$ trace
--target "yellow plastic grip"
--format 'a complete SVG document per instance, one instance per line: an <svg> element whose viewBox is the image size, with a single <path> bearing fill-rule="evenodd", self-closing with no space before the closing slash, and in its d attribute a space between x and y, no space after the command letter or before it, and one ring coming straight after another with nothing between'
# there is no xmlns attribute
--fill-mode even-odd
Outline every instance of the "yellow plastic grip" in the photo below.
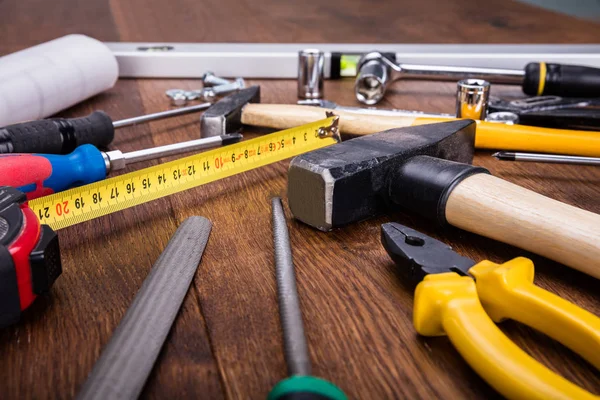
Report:
<svg viewBox="0 0 600 400"><path fill-rule="evenodd" d="M600 132L545 128L522 125L509 125L477 120L477 125L475 139L475 147L481 149L525 151L594 157L600 157ZM450 119L434 118L417 118L411 125L420 125L447 121Z"/></svg>
<svg viewBox="0 0 600 400"><path fill-rule="evenodd" d="M600 369L600 318L568 301L533 284L534 272L534 266L532 261L523 257L519 257L500 265L487 261L483 261L471 268L469 272L475 277L477 282L476 286L480 301L488 314L496 323L506 319L513 319L534 328L560 342L582 356L596 368Z"/></svg>
<svg viewBox="0 0 600 400"><path fill-rule="evenodd" d="M476 132L475 147L485 149L512 150L573 155L596 157L600 157L600 132L545 128L522 125L509 125L482 121L478 121Z"/></svg>
<svg viewBox="0 0 600 400"><path fill-rule="evenodd" d="M455 273L429 275L418 285L415 294L413 323L418 333L427 336L437 336L446 334L460 354L477 373L501 394L510 399L597 399L597 397L582 389L548 369L524 352L502 333L484 310L479 300L474 280L469 277L462 277Z"/></svg>

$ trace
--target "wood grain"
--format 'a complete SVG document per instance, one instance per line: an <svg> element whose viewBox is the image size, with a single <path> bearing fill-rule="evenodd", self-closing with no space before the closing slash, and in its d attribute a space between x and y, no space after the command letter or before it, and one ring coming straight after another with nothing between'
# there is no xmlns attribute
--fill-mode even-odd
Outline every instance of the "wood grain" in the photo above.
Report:
<svg viewBox="0 0 600 400"><path fill-rule="evenodd" d="M286 375L277 309L272 248L269 198L276 195L285 197L288 160L59 231L64 271L48 297L39 299L18 325L0 332L0 398L38 399L73 398L149 271L179 223L192 214L209 217L215 226L195 280L142 395L146 398L264 399L272 386ZM499 396L471 370L446 338L417 337L412 326L412 291L401 280L379 241L379 226L394 220L446 241L464 256L500 262L522 254L535 260L537 284L599 315L598 281L549 260L468 232L457 230L442 230L422 219L399 211L325 234L290 219L289 226L314 373L338 384L353 399L421 398L495 398ZM0 26L0 54L13 51L69 33L84 33L106 41L255 42L558 43L598 43L600 26L506 0L491 0L485 3L461 0L382 1L320 1L144 0L82 1L0 0L0 14L5 22ZM486 152L478 152L474 162L502 178L555 199L599 214L600 172L592 167L497 162ZM198 80L144 80L120 80L113 89L61 114L78 117L100 108L116 119L164 110L169 105L163 91L172 87L199 88ZM571 351L533 330L510 321L499 325L519 346L559 374L600 395L600 374ZM198 115L189 115L119 130L112 146L124 151L199 138ZM454 112L454 83L401 82L392 86L382 106L436 112ZM296 81L252 81L248 84L260 84L264 103L295 103ZM352 80L325 82L325 97L342 105L355 105ZM520 88L494 85L493 95L520 96ZM164 159L136 164L124 172L169 160ZM251 139L256 131L248 128L244 133Z"/></svg>
<svg viewBox="0 0 600 400"><path fill-rule="evenodd" d="M544 256L600 279L600 249L598 245L600 238L597 229L600 224L600 215L589 212L557 201L493 176L485 174L477 174L467 178L455 187L448 198L446 209L446 217L450 225L513 245Z"/></svg>
<svg viewBox="0 0 600 400"><path fill-rule="evenodd" d="M334 110L319 107L295 105L277 104L248 104L243 109L241 121L245 124L253 126L260 126L278 129L285 129L315 121L324 117L326 112L334 112ZM359 115L341 110L335 110L335 114L340 117L340 121L339 125L341 133L360 135L368 134L390 129L412 125L416 118L412 117L380 116L375 117L371 116Z"/></svg>

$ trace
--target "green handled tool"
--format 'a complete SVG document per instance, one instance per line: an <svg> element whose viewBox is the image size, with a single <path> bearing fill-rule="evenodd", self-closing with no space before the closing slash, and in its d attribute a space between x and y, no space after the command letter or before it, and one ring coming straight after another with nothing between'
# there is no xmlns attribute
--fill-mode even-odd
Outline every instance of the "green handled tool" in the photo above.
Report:
<svg viewBox="0 0 600 400"><path fill-rule="evenodd" d="M268 396L268 400L347 400L347 396L335 385L325 380L311 375L311 367L300 309L288 230L286 225L285 216L280 198L272 198L272 213L276 271L279 308L284 337L285 357L290 377L279 382L271 391Z"/></svg>

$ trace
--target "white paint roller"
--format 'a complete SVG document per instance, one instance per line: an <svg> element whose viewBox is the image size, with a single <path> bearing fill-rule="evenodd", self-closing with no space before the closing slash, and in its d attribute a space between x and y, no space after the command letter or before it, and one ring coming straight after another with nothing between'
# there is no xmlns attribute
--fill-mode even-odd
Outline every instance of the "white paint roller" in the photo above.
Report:
<svg viewBox="0 0 600 400"><path fill-rule="evenodd" d="M118 77L118 64L111 50L102 42L84 35L68 35L0 58L0 126L31 120L45 118L99 93L113 87Z"/></svg>

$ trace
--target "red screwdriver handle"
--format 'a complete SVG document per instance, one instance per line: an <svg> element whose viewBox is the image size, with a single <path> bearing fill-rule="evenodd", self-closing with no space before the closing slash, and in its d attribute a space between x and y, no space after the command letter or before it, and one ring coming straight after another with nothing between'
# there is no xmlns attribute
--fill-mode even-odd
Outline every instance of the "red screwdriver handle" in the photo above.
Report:
<svg viewBox="0 0 600 400"><path fill-rule="evenodd" d="M27 199L32 199L58 192L74 187L101 180L106 177L106 163L102 153L94 146L88 144L80 146L74 151L67 155L39 154L12 154L0 155L0 186L9 186L14 187L27 194Z"/></svg>

